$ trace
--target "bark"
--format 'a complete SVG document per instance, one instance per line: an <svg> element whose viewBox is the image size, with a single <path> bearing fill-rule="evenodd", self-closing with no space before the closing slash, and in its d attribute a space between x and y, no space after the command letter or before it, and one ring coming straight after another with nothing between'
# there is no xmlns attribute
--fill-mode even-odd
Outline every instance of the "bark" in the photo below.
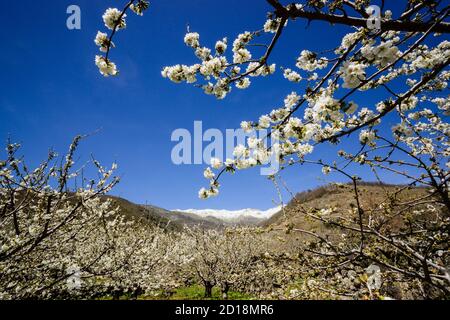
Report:
<svg viewBox="0 0 450 320"><path fill-rule="evenodd" d="M205 292L205 298L211 298L212 296L212 292L213 286L210 281L206 281L204 282Z"/></svg>
<svg viewBox="0 0 450 320"><path fill-rule="evenodd" d="M228 299L229 285L226 281L222 286L222 297L225 301L226 300Z"/></svg>

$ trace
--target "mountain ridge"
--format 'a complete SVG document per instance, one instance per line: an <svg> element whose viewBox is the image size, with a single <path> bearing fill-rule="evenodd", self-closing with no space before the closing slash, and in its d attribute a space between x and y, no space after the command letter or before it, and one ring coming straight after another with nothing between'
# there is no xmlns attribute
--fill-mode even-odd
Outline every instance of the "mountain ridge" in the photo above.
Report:
<svg viewBox="0 0 450 320"><path fill-rule="evenodd" d="M276 207L265 210L262 210L250 208L241 209L237 210L215 209L177 209L173 212L178 212L190 214L194 215L203 219L209 217L215 218L221 221L228 223L233 223L241 225L256 225L268 219L277 213L281 210L281 206Z"/></svg>
<svg viewBox="0 0 450 320"><path fill-rule="evenodd" d="M255 226L259 225L280 211L282 207L277 207L266 210L261 210L248 208L239 210L213 209L180 209L170 210L147 204L136 204L128 200L115 196L106 196L105 199L111 199L114 203L120 207L121 213L130 218L135 219L142 219L142 221L153 224L170 226L171 229L181 229L185 226L200 226L206 228L223 228L231 226Z"/></svg>

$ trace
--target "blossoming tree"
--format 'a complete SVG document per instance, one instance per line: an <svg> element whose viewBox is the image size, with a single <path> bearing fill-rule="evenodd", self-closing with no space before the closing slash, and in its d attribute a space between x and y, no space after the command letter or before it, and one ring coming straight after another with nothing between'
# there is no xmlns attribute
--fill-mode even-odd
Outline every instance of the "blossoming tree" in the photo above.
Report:
<svg viewBox="0 0 450 320"><path fill-rule="evenodd" d="M180 254L187 262L179 265L184 269L184 276L193 278L203 285L205 292L205 297L210 298L212 295L212 290L214 286L218 286L221 291L223 299L227 299L230 289L242 289L241 292L246 292L248 288L241 288L247 284L247 280L253 276L255 262L264 249L264 242L262 238L255 234L254 230L243 228L227 228L226 230L204 229L198 227L185 230L186 234L183 249Z"/></svg>
<svg viewBox="0 0 450 320"><path fill-rule="evenodd" d="M170 255L169 248L173 246L171 237L161 227L153 226L125 217L111 199L103 196L119 182L119 177L113 175L118 166L114 163L110 169L103 167L93 158L91 162L98 174L98 179L86 179L87 165L76 168L74 159L75 153L82 136L78 136L73 141L67 154L60 160L52 150L46 160L33 169L28 166L23 157L18 155L20 145L12 143L7 144L5 160L0 160L0 299L21 299L82 297L83 298L112 295L116 292L131 294L136 291L146 292L160 288L161 284L170 282L160 270L167 267Z"/></svg>

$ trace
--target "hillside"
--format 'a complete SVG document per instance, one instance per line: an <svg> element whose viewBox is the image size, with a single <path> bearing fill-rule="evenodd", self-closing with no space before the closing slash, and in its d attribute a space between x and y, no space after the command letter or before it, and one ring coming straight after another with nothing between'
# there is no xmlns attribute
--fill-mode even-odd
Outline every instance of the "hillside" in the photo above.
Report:
<svg viewBox="0 0 450 320"><path fill-rule="evenodd" d="M168 218L163 216L164 209L159 208L155 207L147 208L143 206L133 203L125 199L115 196L105 196L105 198L113 201L120 209L120 213L128 218L142 220L152 225L158 225L166 227L175 230L180 228L180 226L171 222Z"/></svg>
<svg viewBox="0 0 450 320"><path fill-rule="evenodd" d="M119 206L120 210L120 213L127 217L134 219L143 219L144 222L154 225L162 226L171 230L181 230L183 226L188 225L188 226L201 225L207 228L222 227L222 223L218 220L210 219L200 219L195 216L184 213L178 213L154 206L150 205L142 205L136 204L122 198L113 196L107 196L106 198L113 200L115 205Z"/></svg>
<svg viewBox="0 0 450 320"><path fill-rule="evenodd" d="M139 205L119 197L109 196L120 208L121 213L129 217L143 219L149 223L167 226L171 229L179 230L184 226L200 225L206 228L220 228L237 225L246 226L252 225L272 229L282 238L288 237L291 241L294 236L298 238L299 234L287 235L284 231L288 225L292 228L300 228L331 235L333 233L330 228L325 226L321 223L305 217L300 209L315 210L330 208L334 209L329 217L338 216L348 217L351 206L354 201L354 195L352 186L347 184L331 184L311 190L298 193L283 210L275 208L264 211L246 209L233 211L223 210L196 210L192 209L171 211L151 205ZM360 199L363 208L372 208L377 206L380 202L385 200L386 194L406 187L399 185L382 185L362 182L359 187ZM426 193L426 189L415 187L404 191L399 195L400 199L408 199ZM391 223L395 225L395 220Z"/></svg>
<svg viewBox="0 0 450 320"><path fill-rule="evenodd" d="M279 245L291 247L302 242L309 237L299 233L290 233L285 231L289 228L297 228L316 232L321 235L328 237L337 236L336 229L314 220L308 217L303 214L303 209L314 211L324 209L333 208L333 212L328 217L333 218L342 217L340 218L355 219L350 212L351 206L355 203L353 187L348 184L331 184L325 186L299 193L288 204L285 209L274 215L259 226L272 230L271 234L273 238L279 240L277 245ZM420 187L412 187L406 190L404 185L389 185L361 182L359 185L359 196L362 208L368 210L378 207L382 201L386 201L386 193L392 194L400 189L404 190L397 196L399 200L408 200L427 194L427 189ZM388 224L393 227L398 227L399 221L397 218L393 218Z"/></svg>

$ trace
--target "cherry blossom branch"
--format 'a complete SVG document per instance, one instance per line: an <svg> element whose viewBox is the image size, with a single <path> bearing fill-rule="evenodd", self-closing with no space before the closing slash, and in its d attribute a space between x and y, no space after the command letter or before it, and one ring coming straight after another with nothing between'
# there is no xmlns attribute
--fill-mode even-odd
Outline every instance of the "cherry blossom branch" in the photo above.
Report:
<svg viewBox="0 0 450 320"><path fill-rule="evenodd" d="M292 19L301 18L307 19L309 21L315 20L324 21L334 24L339 24L357 27L367 27L367 18L362 18L352 17L345 15L339 15L317 11L306 11L302 8L298 8L294 5L291 5L284 7L280 4L278 0L266 0L276 9L275 14L280 17L287 17ZM384 31L418 32L425 32L433 25L433 32L444 33L450 33L450 23L441 22L435 25L432 23L427 23L411 21L393 20L384 20L381 24L381 30ZM404 19L408 17L408 15L401 18Z"/></svg>
<svg viewBox="0 0 450 320"><path fill-rule="evenodd" d="M376 116L365 122L348 130L344 130L332 136L321 139L320 142L330 141L334 141L339 138L350 134L360 129L368 126L376 122L394 109L407 99L418 92L424 86L429 82L435 78L440 72L450 64L450 58L449 58L441 64L435 67L430 73L426 74L422 77L422 80L418 83L406 93L389 106L383 111Z"/></svg>
<svg viewBox="0 0 450 320"><path fill-rule="evenodd" d="M130 7L136 0L130 0L125 6L122 10L117 20L114 24L113 30L112 31L108 39L107 46L107 50L105 54L105 58L107 62L108 60L108 59L111 47L113 42L112 41L115 35L120 22L126 13L126 12Z"/></svg>

